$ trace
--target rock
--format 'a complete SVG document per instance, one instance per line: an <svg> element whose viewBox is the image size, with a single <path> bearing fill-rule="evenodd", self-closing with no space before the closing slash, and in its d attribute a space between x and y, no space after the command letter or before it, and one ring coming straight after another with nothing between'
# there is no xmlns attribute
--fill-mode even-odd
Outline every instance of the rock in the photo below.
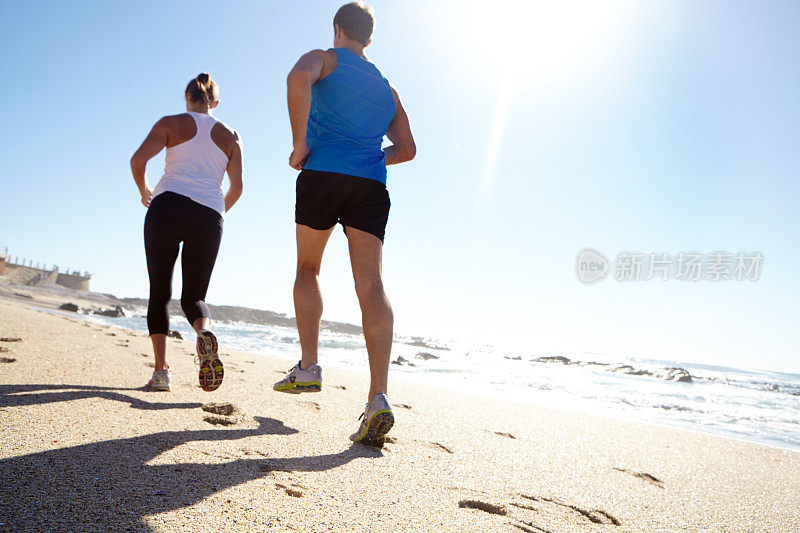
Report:
<svg viewBox="0 0 800 533"><path fill-rule="evenodd" d="M416 359L429 360L434 359L438 359L441 357L425 352L418 352L416 355Z"/></svg>
<svg viewBox="0 0 800 533"><path fill-rule="evenodd" d="M676 367L669 367L652 373L652 376L663 380L679 382L692 382L692 377L689 372L684 369Z"/></svg>
<svg viewBox="0 0 800 533"><path fill-rule="evenodd" d="M565 365L576 364L568 358L563 356L544 356L540 357L531 360L532 362L553 363L560 363Z"/></svg>
<svg viewBox="0 0 800 533"><path fill-rule="evenodd" d="M632 375L651 375L650 371L642 370L638 370L633 367L629 365L620 365L615 367L608 370L610 372Z"/></svg>
<svg viewBox="0 0 800 533"><path fill-rule="evenodd" d="M520 360L523 358L520 356L504 356L505 359L512 360Z"/></svg>
<svg viewBox="0 0 800 533"><path fill-rule="evenodd" d="M402 356L400 356L394 361L392 361L392 364L400 365L415 366L417 366L415 364L409 361Z"/></svg>
<svg viewBox="0 0 800 533"><path fill-rule="evenodd" d="M61 305L60 305L58 309L61 310L73 312L78 312L80 308L79 307L79 306L73 303L65 303Z"/></svg>
<svg viewBox="0 0 800 533"><path fill-rule="evenodd" d="M183 340L181 333L176 330L169 330L168 337L175 338L179 340Z"/></svg>
<svg viewBox="0 0 800 533"><path fill-rule="evenodd" d="M96 310L91 313L102 316L117 318L128 316L125 310L120 306L116 306L114 309Z"/></svg>

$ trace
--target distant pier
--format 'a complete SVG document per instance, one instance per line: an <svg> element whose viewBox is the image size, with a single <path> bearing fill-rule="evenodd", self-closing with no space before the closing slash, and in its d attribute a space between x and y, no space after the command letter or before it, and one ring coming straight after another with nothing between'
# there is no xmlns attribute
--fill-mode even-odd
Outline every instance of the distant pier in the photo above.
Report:
<svg viewBox="0 0 800 533"><path fill-rule="evenodd" d="M7 247L0 247L0 278L7 282L19 285L33 286L54 285L59 285L77 290L90 291L91 273L68 268L62 270L56 265L49 265L25 258L9 256Z"/></svg>

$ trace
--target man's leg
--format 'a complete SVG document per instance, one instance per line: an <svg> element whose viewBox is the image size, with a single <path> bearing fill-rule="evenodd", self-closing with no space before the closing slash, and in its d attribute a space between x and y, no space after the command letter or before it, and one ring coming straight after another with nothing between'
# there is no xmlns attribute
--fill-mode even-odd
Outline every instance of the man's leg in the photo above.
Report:
<svg viewBox="0 0 800 533"><path fill-rule="evenodd" d="M384 291L381 274L382 256L382 241L374 235L348 226L346 231L356 291L362 312L362 325L368 353L371 377L368 401L371 401L375 394L387 392L388 374L393 336L393 313L387 297Z"/></svg>
<svg viewBox="0 0 800 533"><path fill-rule="evenodd" d="M301 368L305 369L312 364L317 364L318 356L318 342L323 306L322 298L318 280L322 258L326 244L335 226L325 230L316 230L298 223L296 227L297 251L298 256L296 278L294 286L294 300L297 325L302 353Z"/></svg>

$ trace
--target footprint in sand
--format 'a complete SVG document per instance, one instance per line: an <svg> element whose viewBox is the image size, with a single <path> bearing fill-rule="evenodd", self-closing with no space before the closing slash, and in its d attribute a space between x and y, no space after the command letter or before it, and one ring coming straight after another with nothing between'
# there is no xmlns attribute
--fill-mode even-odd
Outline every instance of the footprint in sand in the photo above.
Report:
<svg viewBox="0 0 800 533"><path fill-rule="evenodd" d="M512 523L513 526L527 533L552 533L551 531L537 526L531 522L527 521L520 520L518 524L516 523Z"/></svg>
<svg viewBox="0 0 800 533"><path fill-rule="evenodd" d="M459 508L466 508L477 509L485 512L491 514L503 516L507 516L507 508L503 505L497 505L479 500L463 499L458 502Z"/></svg>
<svg viewBox="0 0 800 533"><path fill-rule="evenodd" d="M0 342L21 342L22 340L21 338L11 337L2 337L1 339L0 337Z"/></svg>
<svg viewBox="0 0 800 533"><path fill-rule="evenodd" d="M428 444L433 447L438 448L445 451L450 454L452 454L455 452L450 448L440 443L436 442L429 442Z"/></svg>
<svg viewBox="0 0 800 533"><path fill-rule="evenodd" d="M556 498L531 496L531 495L521 494L518 496L530 501L537 502L541 505L546 504L550 504L568 509L580 515L591 522L597 524L604 524L617 526L621 525L620 521L609 513L599 509L584 509L575 505L568 503ZM524 504L511 504L516 507L528 509ZM532 510L539 510L534 506L530 506Z"/></svg>
<svg viewBox="0 0 800 533"><path fill-rule="evenodd" d="M306 488L296 484L294 484L291 486L284 485L280 483L276 483L275 486L285 491L287 495L294 497L303 497L303 492L299 489L304 489Z"/></svg>
<svg viewBox="0 0 800 533"><path fill-rule="evenodd" d="M343 390L347 390L345 386L341 385L335 385L332 387L338 389Z"/></svg>
<svg viewBox="0 0 800 533"><path fill-rule="evenodd" d="M228 426L238 424L244 421L244 417L239 409L233 404L226 402L211 402L202 405L201 409L206 412L211 413L203 418L204 421L213 425L219 425Z"/></svg>
<svg viewBox="0 0 800 533"><path fill-rule="evenodd" d="M616 468L613 469L630 475L650 483L663 489L664 489L664 482L655 477L648 473L644 472L638 472L622 468Z"/></svg>
<svg viewBox="0 0 800 533"><path fill-rule="evenodd" d="M212 415L208 415L203 418L204 421L213 425L219 425L228 426L237 424L240 421L233 417L222 416Z"/></svg>
<svg viewBox="0 0 800 533"><path fill-rule="evenodd" d="M307 405L311 407L317 411L321 411L321 405L318 403L314 401L301 401L302 404Z"/></svg>
<svg viewBox="0 0 800 533"><path fill-rule="evenodd" d="M0 353L5 353L10 352L10 349L6 347L0 346Z"/></svg>
<svg viewBox="0 0 800 533"><path fill-rule="evenodd" d="M234 405L230 403L226 402L216 403L218 402L211 402L202 405L201 408L203 411L214 414L226 416L230 416L239 413L239 409Z"/></svg>
<svg viewBox="0 0 800 533"><path fill-rule="evenodd" d="M18 359L14 358L8 357L2 356L4 357L0 357L0 363L12 363L16 361Z"/></svg>
<svg viewBox="0 0 800 533"><path fill-rule="evenodd" d="M492 433L499 436L500 436L512 439L517 439L517 437L512 434L508 432L497 431L489 430L483 430Z"/></svg>
<svg viewBox="0 0 800 533"><path fill-rule="evenodd" d="M397 407L403 408L406 409L411 410L412 408L410 405L406 404L398 403L400 404L393 404Z"/></svg>

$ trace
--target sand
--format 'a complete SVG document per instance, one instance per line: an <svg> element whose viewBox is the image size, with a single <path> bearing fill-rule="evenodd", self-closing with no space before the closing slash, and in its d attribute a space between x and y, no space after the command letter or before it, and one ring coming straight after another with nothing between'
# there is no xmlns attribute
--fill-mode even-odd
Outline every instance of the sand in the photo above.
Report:
<svg viewBox="0 0 800 533"><path fill-rule="evenodd" d="M272 392L271 385L291 364L283 360L226 350L220 338L227 377L218 391L209 394L197 387L192 340L168 340L174 391L165 394L141 390L152 370L149 340L143 333L85 322L78 316L56 316L31 307L56 304L6 293L0 297L0 356L11 362L0 363L0 531L567 531L800 531L800 453L682 430L452 393L392 379L390 397L395 406L396 424L382 450L350 443L347 436L357 427L368 384L365 375L324 368L324 390L319 394L291 395Z"/></svg>

